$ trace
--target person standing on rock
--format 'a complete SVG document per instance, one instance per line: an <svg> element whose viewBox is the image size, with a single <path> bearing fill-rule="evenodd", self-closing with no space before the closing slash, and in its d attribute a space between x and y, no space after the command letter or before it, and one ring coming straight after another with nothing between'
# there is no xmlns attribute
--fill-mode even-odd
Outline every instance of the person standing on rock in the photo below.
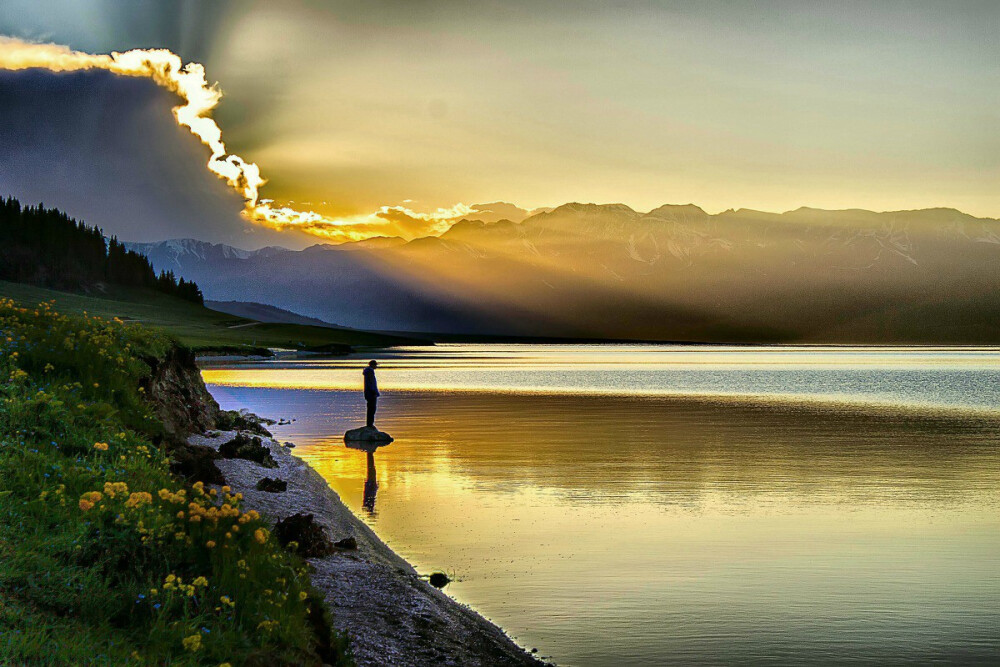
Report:
<svg viewBox="0 0 1000 667"><path fill-rule="evenodd" d="M364 397L367 403L367 420L366 425L369 427L374 427L374 422L377 406L377 401L380 394L378 388L375 374L375 370L378 364L376 360L371 360L368 365L363 371L364 383Z"/></svg>

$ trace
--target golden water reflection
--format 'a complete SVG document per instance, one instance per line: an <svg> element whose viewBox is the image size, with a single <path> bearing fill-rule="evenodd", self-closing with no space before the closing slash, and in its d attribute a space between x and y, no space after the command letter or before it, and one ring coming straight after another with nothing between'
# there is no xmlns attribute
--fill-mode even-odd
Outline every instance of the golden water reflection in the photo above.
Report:
<svg viewBox="0 0 1000 667"><path fill-rule="evenodd" d="M355 392L276 389L214 384L212 391L224 405L297 420L276 430L278 437L298 443L295 452L316 467L351 508L421 571L444 570L458 576L448 592L494 619L523 642L568 665L746 662L804 663L982 658L1000 649L1000 441L996 418L850 409L833 406L717 401L702 398L599 396L423 391L383 392L378 425L397 439L374 453L347 449L340 436L363 419L363 399Z"/></svg>

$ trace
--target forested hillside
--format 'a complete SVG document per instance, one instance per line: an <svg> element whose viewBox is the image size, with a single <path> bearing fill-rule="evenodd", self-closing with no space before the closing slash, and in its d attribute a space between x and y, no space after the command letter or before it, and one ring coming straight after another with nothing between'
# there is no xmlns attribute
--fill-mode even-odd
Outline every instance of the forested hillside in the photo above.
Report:
<svg viewBox="0 0 1000 667"><path fill-rule="evenodd" d="M42 205L24 206L14 198L0 199L0 279L66 290L74 290L99 283L151 289L199 304L203 303L202 293L195 282L176 278L170 270L156 273L146 257L128 249L114 237L106 239L99 228L89 226L56 209L47 209Z"/></svg>

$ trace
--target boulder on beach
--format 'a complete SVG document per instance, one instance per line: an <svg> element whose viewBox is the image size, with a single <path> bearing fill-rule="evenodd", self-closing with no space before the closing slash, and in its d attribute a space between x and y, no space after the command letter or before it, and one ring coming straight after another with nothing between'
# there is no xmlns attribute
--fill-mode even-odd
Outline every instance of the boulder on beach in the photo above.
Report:
<svg viewBox="0 0 1000 667"><path fill-rule="evenodd" d="M322 557L333 553L334 549L322 526L314 520L313 514L303 514L299 513L278 521L274 527L274 534L280 544L305 558Z"/></svg>
<svg viewBox="0 0 1000 667"><path fill-rule="evenodd" d="M257 490L272 493L279 493L287 491L287 482L283 480L264 477L257 482L256 487Z"/></svg>
<svg viewBox="0 0 1000 667"><path fill-rule="evenodd" d="M355 537L350 536L334 543L334 547L342 549L351 550L357 550L358 547L357 542Z"/></svg>
<svg viewBox="0 0 1000 667"><path fill-rule="evenodd" d="M350 430L345 433L344 438L345 442L355 442L372 443L387 444L392 442L394 438L372 426L366 426Z"/></svg>

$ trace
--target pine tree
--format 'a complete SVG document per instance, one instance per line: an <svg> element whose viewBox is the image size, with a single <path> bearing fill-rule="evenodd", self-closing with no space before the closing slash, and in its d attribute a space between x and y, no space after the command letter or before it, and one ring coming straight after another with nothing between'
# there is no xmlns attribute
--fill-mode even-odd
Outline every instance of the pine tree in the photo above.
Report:
<svg viewBox="0 0 1000 667"><path fill-rule="evenodd" d="M145 255L128 250L116 237L106 238L100 229L75 220L57 209L46 209L42 203L37 206L24 206L15 198L0 199L0 279L33 284L59 289L73 290L103 282L129 287L152 289L200 304L204 303L202 293L194 282L177 279L172 272L161 272L158 276Z"/></svg>

